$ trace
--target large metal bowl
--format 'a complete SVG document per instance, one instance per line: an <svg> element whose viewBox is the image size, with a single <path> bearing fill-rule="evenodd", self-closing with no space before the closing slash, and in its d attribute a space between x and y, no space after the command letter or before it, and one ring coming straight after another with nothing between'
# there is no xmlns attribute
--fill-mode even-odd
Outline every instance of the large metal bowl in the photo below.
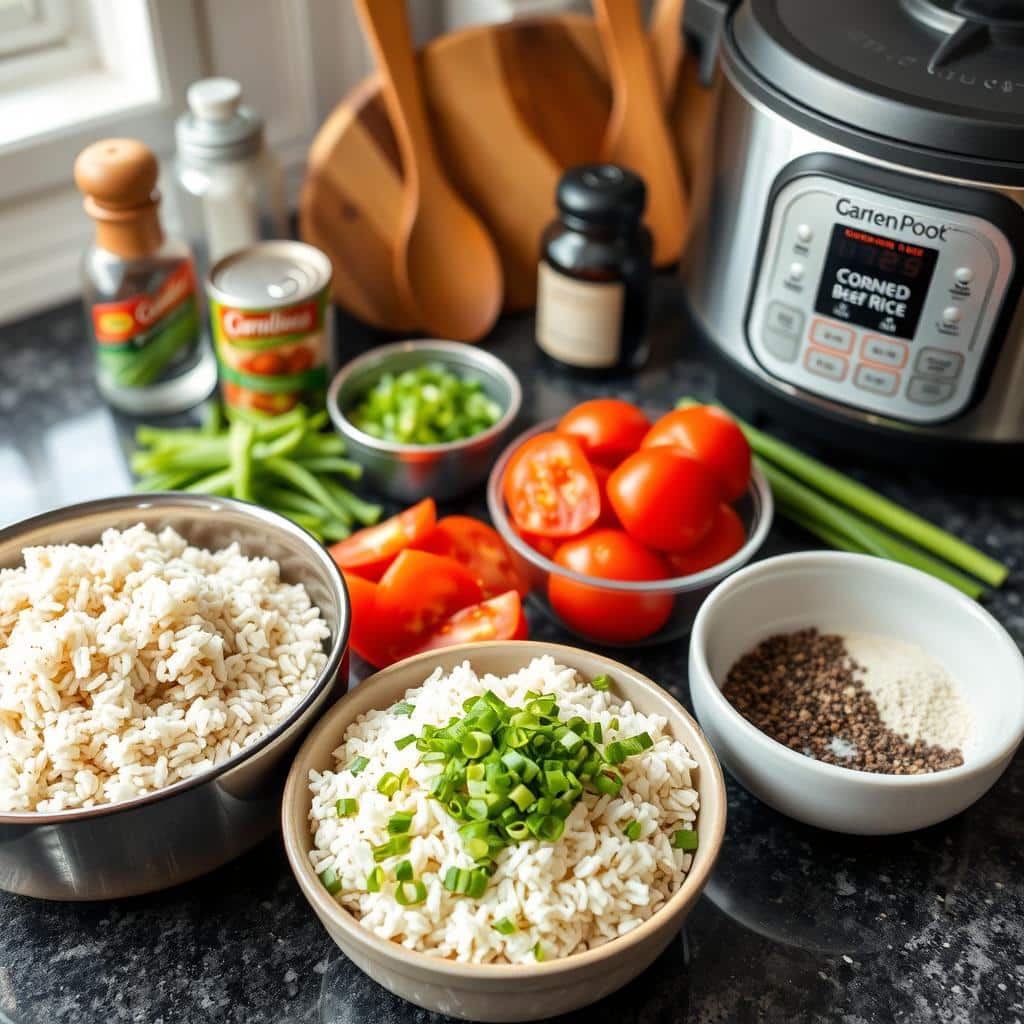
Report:
<svg viewBox="0 0 1024 1024"><path fill-rule="evenodd" d="M504 362L480 348L461 343L428 339L402 342L378 347L346 364L333 379L327 395L327 409L337 431L344 437L354 458L363 465L368 480L382 493L398 501L413 502L429 495L442 501L464 494L483 482L520 410L523 396L517 376ZM490 428L461 441L428 445L402 444L380 440L360 430L347 418L346 413L385 372L400 373L427 363L438 363L462 377L478 380L486 394L502 408L502 417Z"/></svg>
<svg viewBox="0 0 1024 1024"><path fill-rule="evenodd" d="M311 690L281 725L240 753L207 772L130 801L51 813L0 813L0 888L25 895L56 900L86 900L122 897L166 888L213 870L257 844L274 830L279 818L280 794L293 750L324 709L346 689L350 607L343 579L324 549L306 532L278 515L248 503L196 495L160 493L102 499L46 513L0 531L0 568L19 565L24 547L69 543L94 543L107 527L126 528L141 522L156 530L170 525L191 543L214 551L236 541L244 554L276 559L284 581L303 584L332 631L325 648L329 660Z"/></svg>

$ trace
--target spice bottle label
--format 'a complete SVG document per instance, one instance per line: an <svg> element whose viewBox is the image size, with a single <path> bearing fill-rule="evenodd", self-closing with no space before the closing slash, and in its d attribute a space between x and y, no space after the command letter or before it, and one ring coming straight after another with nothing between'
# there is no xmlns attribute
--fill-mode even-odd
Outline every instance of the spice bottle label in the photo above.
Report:
<svg viewBox="0 0 1024 1024"><path fill-rule="evenodd" d="M544 260L539 264L536 318L536 339L540 348L555 359L572 366L591 368L611 367L619 362L625 289L623 282L598 282L580 281L557 271Z"/></svg>
<svg viewBox="0 0 1024 1024"><path fill-rule="evenodd" d="M325 286L313 297L293 305L267 309L255 309L225 304L211 295L209 299L211 323L220 370L222 392L226 405L277 413L287 411L301 401L314 405L322 404L327 384L330 343L327 314L329 297Z"/></svg>
<svg viewBox="0 0 1024 1024"><path fill-rule="evenodd" d="M163 280L154 292L142 293L114 302L94 303L91 308L91 319L101 367L116 386L123 388L145 387L157 381L182 350L191 349L198 341L200 329L196 292L196 278L191 260L182 260Z"/></svg>

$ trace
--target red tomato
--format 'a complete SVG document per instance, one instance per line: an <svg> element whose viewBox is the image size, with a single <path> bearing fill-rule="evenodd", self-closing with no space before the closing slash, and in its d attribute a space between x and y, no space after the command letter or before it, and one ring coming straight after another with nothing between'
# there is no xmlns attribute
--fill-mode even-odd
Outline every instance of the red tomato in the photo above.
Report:
<svg viewBox="0 0 1024 1024"><path fill-rule="evenodd" d="M610 590L568 579L553 573L548 581L548 596L553 609L569 628L597 641L607 643L631 643L652 635L663 626L671 614L674 600L672 594L649 594ZM663 559L621 530L597 529L579 538L567 541L560 548L555 559L558 564L579 573L611 580L643 581L667 578L670 574Z"/></svg>
<svg viewBox="0 0 1024 1024"><path fill-rule="evenodd" d="M700 542L710 530L721 498L720 489L715 476L704 464L679 449L666 447L643 448L624 461L613 473L608 483L609 499L623 526L633 537L652 548L668 551L684 550Z"/></svg>
<svg viewBox="0 0 1024 1024"><path fill-rule="evenodd" d="M617 528L621 528L621 525L610 502L607 491L607 483L612 473L612 469L599 463L592 463L592 468L598 483L601 500L601 510L595 525Z"/></svg>
<svg viewBox="0 0 1024 1024"><path fill-rule="evenodd" d="M382 668L395 659L388 636L382 628L383 621L376 608L378 584L351 573L343 573L350 602L352 619L350 633L350 645L354 651L376 668Z"/></svg>
<svg viewBox="0 0 1024 1024"><path fill-rule="evenodd" d="M643 447L674 446L682 448L708 466L719 479L723 499L732 502L744 494L749 484L751 459L750 447L741 429L728 414L712 406L693 406L668 413L657 421L643 440Z"/></svg>
<svg viewBox="0 0 1024 1024"><path fill-rule="evenodd" d="M483 597L482 588L467 569L452 559L417 550L408 549L401 552L381 578L376 595L376 611L381 620L381 628L386 629L394 639L393 646L404 653L419 646L438 626L457 611L480 601Z"/></svg>
<svg viewBox="0 0 1024 1024"><path fill-rule="evenodd" d="M436 506L433 498L427 498L406 510L376 525L359 530L349 537L330 546L329 553L340 568L356 573L368 579L378 580L400 551L419 542L433 531L436 524Z"/></svg>
<svg viewBox="0 0 1024 1024"><path fill-rule="evenodd" d="M564 415L557 427L558 432L572 435L578 438L588 457L596 461L615 465L638 448L650 428L649 421L642 411L632 404L619 399L609 398L585 401Z"/></svg>
<svg viewBox="0 0 1024 1024"><path fill-rule="evenodd" d="M508 549L498 533L487 524L468 516L454 515L440 519L434 531L416 545L420 549L453 559L466 567L481 585L485 597L492 597L511 589L525 597L530 588L516 569Z"/></svg>
<svg viewBox="0 0 1024 1024"><path fill-rule="evenodd" d="M504 475L503 490L513 520L520 529L543 536L566 537L580 533L596 522L600 509L600 494L594 474L578 442L572 437L546 431L526 441L513 455Z"/></svg>
<svg viewBox="0 0 1024 1024"><path fill-rule="evenodd" d="M407 654L414 654L464 643L528 638L527 626L518 593L514 590L509 590L499 595L457 611L434 629L424 642Z"/></svg>
<svg viewBox="0 0 1024 1024"><path fill-rule="evenodd" d="M720 504L710 531L704 539L688 550L666 555L669 565L675 574L681 576L690 575L719 564L731 556L745 544L747 538L744 526L739 516L729 504Z"/></svg>

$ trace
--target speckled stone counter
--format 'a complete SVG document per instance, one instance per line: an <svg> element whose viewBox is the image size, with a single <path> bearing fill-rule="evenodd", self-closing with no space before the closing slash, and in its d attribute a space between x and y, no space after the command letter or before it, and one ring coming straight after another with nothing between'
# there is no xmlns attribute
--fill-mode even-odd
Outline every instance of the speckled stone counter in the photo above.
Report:
<svg viewBox="0 0 1024 1024"><path fill-rule="evenodd" d="M793 823L763 806L729 779L729 832L716 871L684 932L651 969L622 992L569 1019L590 1024L709 1024L713 1022L948 1022L1010 1024L1024 1022L1024 757L1019 756L994 789L974 807L950 822L910 836L868 840L825 833ZM29 1024L144 1022L148 1024L390 1024L441 1021L376 987L338 952L302 899L276 836L245 857L208 877L164 893L110 904L55 905L0 893L0 1019ZM77 306L69 306L0 330L0 526L52 506L128 490L131 422L111 415L95 393ZM614 393L658 408L685 393L712 394L716 376L685 337L674 290L663 284L656 299L654 357L646 370L625 382L582 382L553 371L535 351L529 317L502 322L490 346L523 377L528 420L554 416L581 398ZM986 602L1019 642L1024 641L1024 500L951 490L915 472L874 469L844 461L844 466L896 499L1008 561L1015 570L1006 588ZM625 658L688 703L684 642L628 653ZM778 523L764 554L813 545L808 536ZM350 324L339 334L343 352L352 353L366 341ZM533 636L565 640L557 628L532 616ZM462 509L482 512L479 494Z"/></svg>

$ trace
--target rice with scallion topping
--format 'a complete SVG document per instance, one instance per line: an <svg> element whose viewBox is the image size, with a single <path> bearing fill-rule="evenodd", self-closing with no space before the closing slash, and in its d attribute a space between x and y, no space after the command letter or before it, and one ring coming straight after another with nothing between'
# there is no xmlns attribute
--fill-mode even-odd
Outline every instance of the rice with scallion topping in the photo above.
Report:
<svg viewBox="0 0 1024 1024"><path fill-rule="evenodd" d="M281 582L279 565L273 559L244 557L236 544L215 552L192 546L171 528L154 533L140 523L127 530L107 529L98 544L26 547L22 566L0 570L0 812L57 811L129 800L211 769L261 738L283 721L310 690L327 662L323 644L331 632L303 586Z"/></svg>
<svg viewBox="0 0 1024 1024"><path fill-rule="evenodd" d="M477 676L468 660L445 674L440 668L392 708L368 712L351 725L334 754L335 770L310 772L312 849L309 860L341 904L376 935L417 951L457 961L481 963L531 963L593 949L632 930L654 914L681 885L692 863L693 852L676 847L674 837L685 831L695 846L698 796L691 774L697 764L657 714L645 715L607 689L597 689L575 671L545 655L508 677ZM563 722L572 716L599 725L605 743L648 733L653 745L616 766L623 783L616 796L585 786L555 843L529 838L506 846L495 855L485 891L478 897L449 891L444 880L454 869L474 869L456 820L427 792L440 766L420 761L424 754L407 737L464 715L467 699L490 692L515 709L529 703L532 694L554 695ZM396 819L412 818L404 832L411 838L406 853L376 860L373 851L394 839L387 826ZM423 900L402 906L396 869L407 860L414 880L404 884L405 899ZM393 775L403 783L388 797ZM367 891L374 874L381 890Z"/></svg>

